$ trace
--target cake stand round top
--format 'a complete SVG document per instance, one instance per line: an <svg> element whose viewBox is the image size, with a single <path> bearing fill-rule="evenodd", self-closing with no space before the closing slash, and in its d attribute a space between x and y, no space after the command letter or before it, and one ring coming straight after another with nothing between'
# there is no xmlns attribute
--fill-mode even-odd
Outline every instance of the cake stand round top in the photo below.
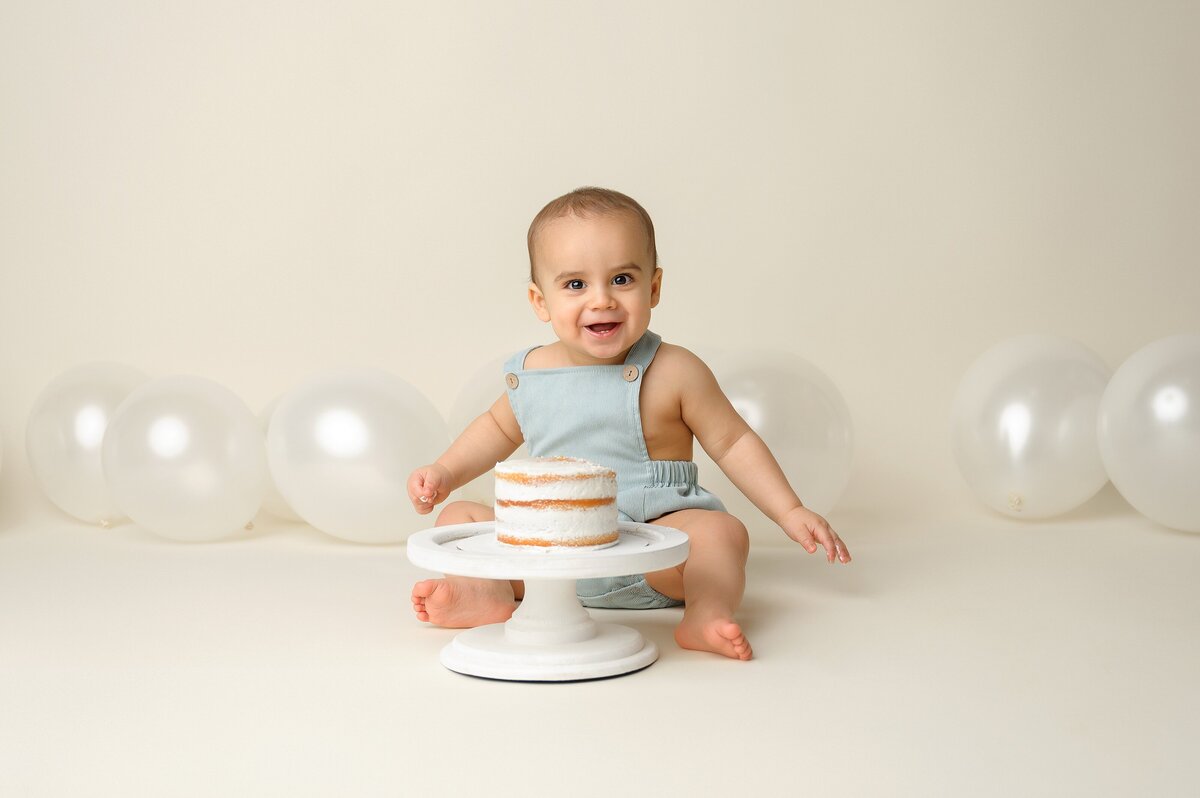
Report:
<svg viewBox="0 0 1200 798"><path fill-rule="evenodd" d="M551 549L510 546L496 541L493 520L437 527L416 533L407 540L407 557L418 567L449 574L497 579L577 579L642 573L665 569L683 562L688 557L688 539L686 534L673 528L634 522L619 522L619 542L606 548L574 552L567 547Z"/></svg>

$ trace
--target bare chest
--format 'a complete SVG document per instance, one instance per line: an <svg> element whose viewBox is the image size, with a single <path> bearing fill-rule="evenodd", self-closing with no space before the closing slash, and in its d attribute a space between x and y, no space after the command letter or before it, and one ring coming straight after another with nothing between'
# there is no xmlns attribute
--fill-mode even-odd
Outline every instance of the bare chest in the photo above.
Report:
<svg viewBox="0 0 1200 798"><path fill-rule="evenodd" d="M682 418L678 386L672 384L669 373L658 371L651 365L644 375L639 397L639 408L642 420L642 429L650 458L657 460L691 460L693 452L693 434Z"/></svg>

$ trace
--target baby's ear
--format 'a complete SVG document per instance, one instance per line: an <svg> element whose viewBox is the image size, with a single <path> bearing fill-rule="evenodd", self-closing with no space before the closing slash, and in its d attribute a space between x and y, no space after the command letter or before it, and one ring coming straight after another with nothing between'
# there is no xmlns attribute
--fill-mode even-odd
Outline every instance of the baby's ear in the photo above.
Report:
<svg viewBox="0 0 1200 798"><path fill-rule="evenodd" d="M540 288L536 283L531 281L528 285L528 300L536 315L542 322L546 322L550 321L550 316L546 307L545 297Z"/></svg>
<svg viewBox="0 0 1200 798"><path fill-rule="evenodd" d="M651 282L651 308L656 307L660 300L663 271L661 267L656 267Z"/></svg>

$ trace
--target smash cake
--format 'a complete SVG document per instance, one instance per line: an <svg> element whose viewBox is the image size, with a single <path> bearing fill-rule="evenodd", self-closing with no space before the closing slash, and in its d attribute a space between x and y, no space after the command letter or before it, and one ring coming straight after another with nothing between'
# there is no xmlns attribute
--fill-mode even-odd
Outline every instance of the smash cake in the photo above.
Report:
<svg viewBox="0 0 1200 798"><path fill-rule="evenodd" d="M564 457L537 457L496 463L495 472L495 520L496 540L500 543L517 546L600 548L616 543L619 536L616 500L617 485L615 472L610 468L579 459Z"/></svg>

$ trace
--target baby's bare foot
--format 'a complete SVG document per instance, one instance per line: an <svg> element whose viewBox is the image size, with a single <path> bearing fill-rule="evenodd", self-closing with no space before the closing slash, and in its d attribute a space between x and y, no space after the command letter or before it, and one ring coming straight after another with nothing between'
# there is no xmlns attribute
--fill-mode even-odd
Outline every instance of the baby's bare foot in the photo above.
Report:
<svg viewBox="0 0 1200 798"><path fill-rule="evenodd" d="M675 631L675 639L681 647L694 650L709 651L739 660L749 660L752 656L752 648L737 623L727 618L693 620L686 617Z"/></svg>
<svg viewBox="0 0 1200 798"><path fill-rule="evenodd" d="M510 582L479 579L448 578L422 581L414 585L411 597L414 610L418 620L452 628L467 628L506 621L517 608Z"/></svg>

